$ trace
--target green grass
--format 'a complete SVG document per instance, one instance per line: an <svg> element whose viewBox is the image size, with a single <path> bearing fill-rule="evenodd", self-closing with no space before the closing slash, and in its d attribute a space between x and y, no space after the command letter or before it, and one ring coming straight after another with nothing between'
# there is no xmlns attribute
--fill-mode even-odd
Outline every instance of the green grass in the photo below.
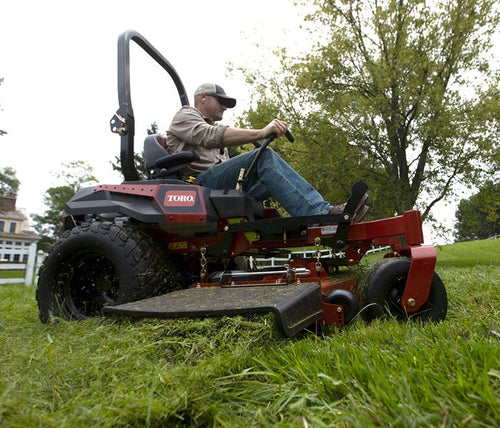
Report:
<svg viewBox="0 0 500 428"><path fill-rule="evenodd" d="M24 278L25 275L25 271L23 270L0 270L0 278Z"/></svg>
<svg viewBox="0 0 500 428"><path fill-rule="evenodd" d="M0 285L0 427L21 427L219 426L348 427L385 426L403 427L442 426L500 427L500 240L464 243L438 248L438 272L446 285L449 297L449 310L446 322L426 325L385 320L367 324L358 319L343 329L330 328L324 337L306 333L292 339L285 338L274 325L273 316L231 317L204 319L158 320L99 319L44 325L38 321L33 288L17 285Z"/></svg>
<svg viewBox="0 0 500 428"><path fill-rule="evenodd" d="M500 240L491 239L490 240L463 242L437 248L438 262L440 266L449 266L466 267L482 265L486 265L499 266L500 262Z"/></svg>

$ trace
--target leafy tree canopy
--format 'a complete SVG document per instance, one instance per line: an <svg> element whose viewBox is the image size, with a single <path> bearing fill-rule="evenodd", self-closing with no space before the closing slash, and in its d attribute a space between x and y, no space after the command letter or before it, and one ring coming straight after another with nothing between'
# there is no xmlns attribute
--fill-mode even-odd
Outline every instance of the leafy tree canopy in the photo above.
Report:
<svg viewBox="0 0 500 428"><path fill-rule="evenodd" d="M243 70L248 82L254 87L254 102L241 119L241 123L261 127L272 117L287 118L299 143L294 145L284 144L280 152L301 174L333 202L346 198L353 182L363 179L370 187L370 203L374 216L389 216L415 207L421 209L425 219L436 202L451 196L455 184L478 185L499 167L499 72L490 68L486 53L491 51L491 35L499 22L499 12L495 8L495 0L432 1L412 0L349 0L335 1L317 0L314 12L305 20L316 43L307 54L292 59L285 49L275 52L280 64L278 73L266 75L266 70Z"/></svg>
<svg viewBox="0 0 500 428"><path fill-rule="evenodd" d="M462 199L455 214L456 218L455 229L455 234L457 241L463 241L484 239L500 235L500 183L489 181L481 188L479 192L467 199Z"/></svg>
<svg viewBox="0 0 500 428"><path fill-rule="evenodd" d="M62 182L62 184L48 189L43 196L43 201L47 209L43 214L34 214L31 216L33 221L33 227L38 234L43 237L38 246L45 251L57 238L61 236L64 230L64 226L62 220L65 215L65 205L78 190L84 185L89 185L97 181L93 173L93 168L83 161L75 161L63 165L64 169L59 173L55 174L56 178Z"/></svg>
<svg viewBox="0 0 500 428"><path fill-rule="evenodd" d="M16 196L19 189L20 183L16 176L16 172L13 168L9 167L0 168L0 194L7 196Z"/></svg>

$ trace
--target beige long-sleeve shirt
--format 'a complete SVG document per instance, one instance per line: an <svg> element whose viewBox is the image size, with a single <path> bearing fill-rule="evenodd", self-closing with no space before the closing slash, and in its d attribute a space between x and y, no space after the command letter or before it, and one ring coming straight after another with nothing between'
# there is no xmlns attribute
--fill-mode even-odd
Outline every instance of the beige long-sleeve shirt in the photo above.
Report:
<svg viewBox="0 0 500 428"><path fill-rule="evenodd" d="M229 159L227 148L223 146L222 141L223 135L227 127L216 123L210 119L204 117L200 111L193 107L187 106L183 106L174 117L167 132L167 149L172 153L180 151L191 151L195 153L199 156L200 160L192 163L185 167L181 172L182 179L191 176L196 176L200 173L210 168L214 165Z"/></svg>

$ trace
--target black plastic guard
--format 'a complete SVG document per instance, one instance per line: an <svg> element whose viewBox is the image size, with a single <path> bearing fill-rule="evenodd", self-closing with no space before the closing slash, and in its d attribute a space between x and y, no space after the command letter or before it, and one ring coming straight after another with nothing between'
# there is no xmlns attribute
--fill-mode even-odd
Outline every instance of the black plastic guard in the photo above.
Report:
<svg viewBox="0 0 500 428"><path fill-rule="evenodd" d="M286 335L292 337L306 327L312 324L323 316L321 290L318 283L260 286L209 287L178 290L162 295L138 301L115 306L104 307L104 312L108 314L123 315L138 317L152 317L165 318L215 316L273 312Z"/></svg>

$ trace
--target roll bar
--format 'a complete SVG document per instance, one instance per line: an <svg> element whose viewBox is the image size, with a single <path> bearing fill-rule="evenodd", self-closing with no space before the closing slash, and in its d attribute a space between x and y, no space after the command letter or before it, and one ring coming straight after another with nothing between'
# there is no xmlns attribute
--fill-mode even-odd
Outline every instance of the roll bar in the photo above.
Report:
<svg viewBox="0 0 500 428"><path fill-rule="evenodd" d="M118 91L119 107L110 121L111 131L120 135L121 139L121 144L120 157L122 170L125 181L131 181L138 180L139 176L134 163L134 146L135 124L131 98L130 83L130 49L129 51L130 39L136 43L167 72L174 82L180 98L181 106L189 105L188 97L184 86L178 74L174 68L163 56L159 51L155 48L140 34L133 30L128 30L120 35L118 39Z"/></svg>

